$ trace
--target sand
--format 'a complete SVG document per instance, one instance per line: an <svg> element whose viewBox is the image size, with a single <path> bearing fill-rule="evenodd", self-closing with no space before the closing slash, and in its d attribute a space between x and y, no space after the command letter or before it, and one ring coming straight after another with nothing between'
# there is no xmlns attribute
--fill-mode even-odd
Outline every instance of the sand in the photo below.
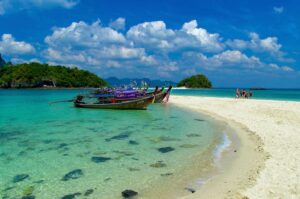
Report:
<svg viewBox="0 0 300 199"><path fill-rule="evenodd" d="M246 99L232 99L228 98L172 96L171 100L171 104L208 114L227 123L237 129L236 133L241 142L238 151L235 152L229 151L227 155L234 157L224 167L224 171L211 179L198 191L185 197L186 199L215 198L221 198L266 199L270 198L291 199L300 199L300 102Z"/></svg>

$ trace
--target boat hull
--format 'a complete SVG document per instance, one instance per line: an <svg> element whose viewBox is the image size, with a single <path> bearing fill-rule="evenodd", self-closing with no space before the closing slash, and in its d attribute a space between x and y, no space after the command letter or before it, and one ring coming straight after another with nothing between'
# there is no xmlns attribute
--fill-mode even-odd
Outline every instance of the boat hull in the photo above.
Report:
<svg viewBox="0 0 300 199"><path fill-rule="evenodd" d="M150 96L142 98L128 101L119 102L115 103L88 103L78 102L74 102L74 106L80 108L85 108L104 109L122 109L127 110L131 109L138 110L143 110L147 109L147 106L152 103L154 96Z"/></svg>

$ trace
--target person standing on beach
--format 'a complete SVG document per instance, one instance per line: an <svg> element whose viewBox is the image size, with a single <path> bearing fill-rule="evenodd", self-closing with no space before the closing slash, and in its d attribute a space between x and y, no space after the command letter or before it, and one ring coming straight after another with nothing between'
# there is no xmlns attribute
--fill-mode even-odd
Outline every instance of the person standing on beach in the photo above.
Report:
<svg viewBox="0 0 300 199"><path fill-rule="evenodd" d="M238 87L236 90L236 98L239 98L240 96L240 92Z"/></svg>

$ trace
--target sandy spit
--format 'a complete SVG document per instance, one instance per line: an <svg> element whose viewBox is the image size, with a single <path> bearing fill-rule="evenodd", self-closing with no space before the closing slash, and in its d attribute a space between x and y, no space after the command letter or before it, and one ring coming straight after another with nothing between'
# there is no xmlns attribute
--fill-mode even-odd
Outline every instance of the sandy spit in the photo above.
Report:
<svg viewBox="0 0 300 199"><path fill-rule="evenodd" d="M211 115L237 126L244 130L238 131L238 136L242 139L241 147L235 161L229 164L230 168L225 169L225 172L211 180L200 191L185 197L190 199L209 198L216 198L271 199L300 199L300 102L242 99L218 98L212 97L172 96L171 101L175 105L190 109ZM255 140L254 136L258 136L260 140ZM260 158L257 154L261 154Z"/></svg>

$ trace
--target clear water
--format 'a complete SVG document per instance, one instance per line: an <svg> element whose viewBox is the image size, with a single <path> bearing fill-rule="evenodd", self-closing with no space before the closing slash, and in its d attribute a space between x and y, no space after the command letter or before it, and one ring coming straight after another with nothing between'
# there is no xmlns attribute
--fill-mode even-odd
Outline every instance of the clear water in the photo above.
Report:
<svg viewBox="0 0 300 199"><path fill-rule="evenodd" d="M271 89L267 90L256 90L252 91L253 93L253 98L256 99L278 100L299 101L300 101L300 89ZM172 90L172 94L175 95L181 95L200 96L223 97L227 97L234 98L235 96L235 89L227 88L216 88L214 89L176 89Z"/></svg>
<svg viewBox="0 0 300 199"><path fill-rule="evenodd" d="M220 128L212 121L202 115L192 113L170 105L152 104L147 111L127 111L80 109L73 107L71 103L60 103L51 105L47 104L52 101L70 99L83 90L0 90L0 198L21 198L27 195L32 195L39 199L58 199L69 194L80 193L77 198L97 198L112 199L121 198L121 192L126 189L132 189L139 192L140 197L148 198L147 194L157 182L168 181L175 184L180 181L180 176L190 163L204 151L221 142ZM73 176L75 179L62 180L65 174L79 168L83 173ZM157 150L162 147L171 147L175 150L163 154ZM97 163L92 161L92 157L111 158L107 161ZM14 176L22 174L24 179L17 182L13 182ZM89 188L93 190L89 196L83 196ZM168 189L167 182L164 188ZM29 175L25 179L24 175Z"/></svg>

